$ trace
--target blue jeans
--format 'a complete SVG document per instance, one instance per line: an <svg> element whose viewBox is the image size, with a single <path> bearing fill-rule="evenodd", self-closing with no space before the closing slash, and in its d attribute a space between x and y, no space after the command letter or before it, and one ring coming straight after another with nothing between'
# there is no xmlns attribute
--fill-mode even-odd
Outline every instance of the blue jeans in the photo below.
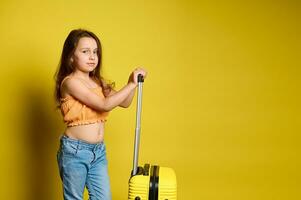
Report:
<svg viewBox="0 0 301 200"><path fill-rule="evenodd" d="M57 158L59 169L60 175L63 185L63 192L64 200L82 200L83 198L84 188L87 187L89 195L89 200L111 200L111 195L107 164L106 151L105 145L103 142L96 144L91 144L81 140L72 139L64 135L60 139L60 147L57 153Z"/></svg>

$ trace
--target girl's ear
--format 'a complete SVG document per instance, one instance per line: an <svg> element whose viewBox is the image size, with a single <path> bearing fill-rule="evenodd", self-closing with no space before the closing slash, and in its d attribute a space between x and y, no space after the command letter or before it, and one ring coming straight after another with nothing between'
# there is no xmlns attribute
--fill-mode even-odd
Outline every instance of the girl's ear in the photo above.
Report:
<svg viewBox="0 0 301 200"><path fill-rule="evenodd" d="M73 57L70 58L71 63L73 63Z"/></svg>

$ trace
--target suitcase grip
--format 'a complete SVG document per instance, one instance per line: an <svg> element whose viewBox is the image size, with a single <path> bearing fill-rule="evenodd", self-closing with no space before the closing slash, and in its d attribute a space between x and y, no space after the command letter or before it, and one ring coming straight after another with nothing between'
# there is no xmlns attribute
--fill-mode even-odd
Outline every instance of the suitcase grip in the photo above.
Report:
<svg viewBox="0 0 301 200"><path fill-rule="evenodd" d="M138 74L138 84L140 82L144 82L144 79L142 75L140 74Z"/></svg>
<svg viewBox="0 0 301 200"><path fill-rule="evenodd" d="M140 141L141 123L141 119L142 101L142 87L144 80L142 75L140 73L138 76L138 90L137 99L136 118L136 124L135 133L134 150L134 154L133 165L132 176L136 175L137 174L138 164L139 146Z"/></svg>

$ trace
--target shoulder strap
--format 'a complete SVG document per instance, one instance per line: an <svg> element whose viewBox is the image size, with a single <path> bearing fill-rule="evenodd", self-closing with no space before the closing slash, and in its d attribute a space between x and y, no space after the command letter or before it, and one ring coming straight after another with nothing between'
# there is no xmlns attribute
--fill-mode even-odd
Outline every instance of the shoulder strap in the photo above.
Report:
<svg viewBox="0 0 301 200"><path fill-rule="evenodd" d="M66 76L61 82L60 87L62 87L64 81L68 79L69 77L70 79L70 75Z"/></svg>

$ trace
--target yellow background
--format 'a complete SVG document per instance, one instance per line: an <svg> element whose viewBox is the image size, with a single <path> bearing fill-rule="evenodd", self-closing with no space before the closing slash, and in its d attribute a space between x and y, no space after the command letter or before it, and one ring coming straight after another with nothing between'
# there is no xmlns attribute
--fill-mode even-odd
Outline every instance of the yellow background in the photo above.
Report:
<svg viewBox="0 0 301 200"><path fill-rule="evenodd" d="M200 0L150 1L107 1L103 0L87 1L68 0L62 1L25 1L8 0L0 2L0 27L1 82L0 119L1 123L0 168L0 199L21 200L48 200L61 199L62 194L56 161L56 154L60 135L64 129L60 112L56 111L53 99L54 81L53 76L58 64L64 40L73 28L86 28L96 33L102 41L104 53L103 74L109 79L115 81L118 89L126 83L131 70L138 66L144 67L150 72L144 85L140 164L151 163L174 168L178 177L178 200L296 200L301 198L300 149L300 4L297 0L255 1L204 1ZM126 110L119 108L112 112L106 126L105 140L107 145L113 200L127 199L128 180L132 165L136 97L131 108Z"/></svg>

